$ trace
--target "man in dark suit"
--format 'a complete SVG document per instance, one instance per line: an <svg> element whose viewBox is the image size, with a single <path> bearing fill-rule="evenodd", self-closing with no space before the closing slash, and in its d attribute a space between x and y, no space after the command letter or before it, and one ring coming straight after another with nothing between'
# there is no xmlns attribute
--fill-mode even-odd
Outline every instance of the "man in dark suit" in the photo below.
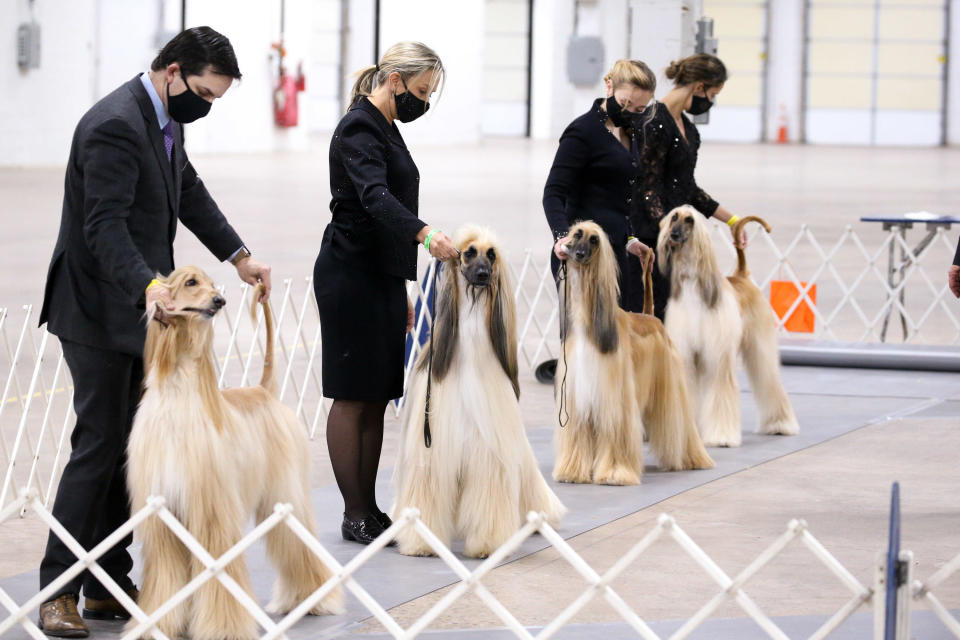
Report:
<svg viewBox="0 0 960 640"><path fill-rule="evenodd" d="M73 381L77 421L71 437L72 452L59 486L52 513L86 550L93 548L130 517L124 468L126 443L143 384L144 308L156 309L160 319L171 298L164 288L154 284L155 273L168 274L174 267L172 246L179 219L220 260L231 260L244 282L270 284L270 268L253 259L204 186L184 152L181 124L201 118L241 75L230 40L207 26L182 31L159 52L148 73L137 76L95 104L76 126L66 172L61 227L49 269L41 320L59 338ZM88 631L76 608L82 586L85 618L124 619L130 615L88 571L62 584L40 609L40 626L49 636L87 637ZM133 563L127 548L132 536L127 536L98 560L101 567L133 598L138 592L128 575ZM57 580L77 559L51 532L40 570L40 589Z"/></svg>

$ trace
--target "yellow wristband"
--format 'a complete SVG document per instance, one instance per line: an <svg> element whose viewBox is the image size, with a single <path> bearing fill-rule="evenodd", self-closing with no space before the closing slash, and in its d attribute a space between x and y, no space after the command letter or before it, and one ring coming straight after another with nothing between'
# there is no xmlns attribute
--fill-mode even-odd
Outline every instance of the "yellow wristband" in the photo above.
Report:
<svg viewBox="0 0 960 640"><path fill-rule="evenodd" d="M145 289L145 293L150 290L153 286L161 284L160 283L158 279L154 278L150 282Z"/></svg>
<svg viewBox="0 0 960 640"><path fill-rule="evenodd" d="M732 215L728 221L727 222L728 225L732 227L733 226L739 221L739 217L736 215Z"/></svg>

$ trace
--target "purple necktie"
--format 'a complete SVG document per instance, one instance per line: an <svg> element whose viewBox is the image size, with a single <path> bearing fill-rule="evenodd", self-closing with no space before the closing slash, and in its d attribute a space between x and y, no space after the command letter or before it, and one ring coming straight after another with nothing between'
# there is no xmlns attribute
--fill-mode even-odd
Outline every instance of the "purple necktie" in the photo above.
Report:
<svg viewBox="0 0 960 640"><path fill-rule="evenodd" d="M169 162L172 157L172 150L174 142L173 121L169 120L167 124L163 128L164 144Z"/></svg>

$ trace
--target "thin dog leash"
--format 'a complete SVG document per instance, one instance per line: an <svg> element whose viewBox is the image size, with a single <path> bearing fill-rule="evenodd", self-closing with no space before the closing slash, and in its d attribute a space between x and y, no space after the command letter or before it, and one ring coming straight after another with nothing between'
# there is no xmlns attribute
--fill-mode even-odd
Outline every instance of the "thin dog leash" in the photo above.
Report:
<svg viewBox="0 0 960 640"><path fill-rule="evenodd" d="M432 291L434 298L434 303L430 310L431 321L430 330L430 348L428 356L428 375L424 414L424 443L426 448L431 448L432 438L430 428L430 405L432 381L432 369L434 352L434 348L436 309L438 302L437 284L438 272L442 263L436 259L434 266L432 281Z"/></svg>
<svg viewBox="0 0 960 640"><path fill-rule="evenodd" d="M564 329L561 334L561 342L564 371L560 386L560 406L558 412L558 421L560 428L564 428L569 422L570 418L569 412L566 406L566 393L567 361L565 345L567 333L569 332L569 319L566 314L566 308L568 303L569 293L569 285L566 261L562 261L559 268L558 277L563 283L564 293L560 311ZM566 420L562 417L566 412Z"/></svg>
<svg viewBox="0 0 960 640"><path fill-rule="evenodd" d="M434 303L430 311L431 316L430 333L430 348L428 360L428 375L424 415L424 442L426 448L431 448L432 438L429 424L431 392L432 390L432 369L434 350L434 332L439 293L437 287L438 272L442 264L438 259L435 262L432 280L432 291L434 298ZM462 255L458 249L457 251L458 257Z"/></svg>

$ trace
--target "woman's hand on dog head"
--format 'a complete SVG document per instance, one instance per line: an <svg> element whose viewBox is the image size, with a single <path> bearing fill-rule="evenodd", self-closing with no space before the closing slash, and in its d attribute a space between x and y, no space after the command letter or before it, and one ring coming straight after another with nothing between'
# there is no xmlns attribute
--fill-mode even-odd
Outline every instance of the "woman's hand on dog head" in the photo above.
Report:
<svg viewBox="0 0 960 640"><path fill-rule="evenodd" d="M441 261L446 261L459 256L459 252L449 237L442 232L437 232L431 239L429 252L431 256Z"/></svg>
<svg viewBox="0 0 960 640"><path fill-rule="evenodd" d="M566 250L566 246L569 240L569 236L564 236L556 241L554 248L554 252L558 259L562 261L566 260L568 256Z"/></svg>

